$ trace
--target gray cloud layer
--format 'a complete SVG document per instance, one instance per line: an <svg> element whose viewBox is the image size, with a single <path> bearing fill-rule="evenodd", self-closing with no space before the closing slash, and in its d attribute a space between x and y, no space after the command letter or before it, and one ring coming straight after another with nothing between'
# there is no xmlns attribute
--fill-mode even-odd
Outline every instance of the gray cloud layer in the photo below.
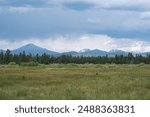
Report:
<svg viewBox="0 0 150 117"><path fill-rule="evenodd" d="M141 40L145 42L149 42L150 34L149 36L150 28L150 1L146 0L0 0L0 40L7 40L6 42L12 41L17 42L23 40L26 40L35 38L39 40L43 40L48 39L52 40L56 38L60 37L64 35L84 35L84 34L91 35L99 35L101 40L103 39L100 35L106 35L114 39L121 40L123 38L127 38L131 40L138 39L136 40ZM66 38L67 42L73 38ZM94 36L89 36L89 38L93 38L94 41L96 39L92 37ZM93 45L89 47L94 48ZM125 40L121 42L126 42Z"/></svg>
<svg viewBox="0 0 150 117"><path fill-rule="evenodd" d="M61 6L72 9L77 10L79 10L88 9L92 7L95 8L117 10L126 10L143 11L149 11L150 9L150 1L146 0L110 0L112 1L108 0L0 0L0 5L3 6L7 6L20 7L24 6L41 7L49 7L49 8L53 6Z"/></svg>

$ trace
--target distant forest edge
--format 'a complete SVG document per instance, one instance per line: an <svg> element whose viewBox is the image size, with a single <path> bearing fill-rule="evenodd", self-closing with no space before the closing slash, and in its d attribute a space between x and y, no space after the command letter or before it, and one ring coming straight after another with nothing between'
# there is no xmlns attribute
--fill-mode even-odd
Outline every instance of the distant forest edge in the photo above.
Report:
<svg viewBox="0 0 150 117"><path fill-rule="evenodd" d="M55 63L64 64L72 63L79 64L91 63L96 64L138 64L142 63L146 64L150 64L150 54L148 54L145 56L144 56L140 54L133 55L132 53L128 53L127 55L121 55L109 56L108 55L102 56L75 56L67 55L55 56L49 55L45 53L41 55L38 54L34 55L30 54L26 54L24 50L22 53L16 54L11 54L11 52L8 48L6 51L7 52L1 52L0 55L0 64L23 64L24 62L24 66L27 63L31 63L31 66L35 66L39 64L51 64Z"/></svg>

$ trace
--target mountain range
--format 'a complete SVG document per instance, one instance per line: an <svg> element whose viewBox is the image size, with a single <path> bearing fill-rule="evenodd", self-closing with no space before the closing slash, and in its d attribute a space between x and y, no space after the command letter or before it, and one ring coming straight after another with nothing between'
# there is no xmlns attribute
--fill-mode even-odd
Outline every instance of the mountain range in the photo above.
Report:
<svg viewBox="0 0 150 117"><path fill-rule="evenodd" d="M51 51L47 49L39 47L33 44L28 44L26 45L21 47L17 49L11 51L12 54L18 54L23 52L24 50L26 54L30 54L34 55L38 54L41 55L45 53L51 55L56 55L60 53L52 51Z"/></svg>
<svg viewBox="0 0 150 117"><path fill-rule="evenodd" d="M111 56L115 56L116 54L119 55L127 55L128 53L128 52L120 50L112 50L108 52L106 51L96 49L92 50L88 49L84 49L78 52L74 51L65 52L61 53L53 51L43 48L37 46L33 44L28 44L26 45L16 49L12 50L11 51L12 54L18 54L23 52L23 50L26 54L30 54L34 55L38 54L41 55L45 53L50 55L57 56L66 55L79 56L83 55L84 56L104 56L106 55ZM149 53L150 55L150 52L143 52L145 53L141 53L139 54L145 55ZM0 52L4 52L7 50L4 50L0 49ZM134 54L136 54L135 52Z"/></svg>

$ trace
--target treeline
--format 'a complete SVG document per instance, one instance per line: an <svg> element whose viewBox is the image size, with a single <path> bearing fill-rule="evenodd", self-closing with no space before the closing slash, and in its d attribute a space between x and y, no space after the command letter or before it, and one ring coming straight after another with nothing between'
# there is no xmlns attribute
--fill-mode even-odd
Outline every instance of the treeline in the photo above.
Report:
<svg viewBox="0 0 150 117"><path fill-rule="evenodd" d="M150 64L150 56L148 53L146 56L138 55L133 55L132 53L128 53L128 55L116 55L112 57L107 55L105 56L89 56L91 57L83 56L78 56L64 55L56 57L55 56L51 56L46 54L40 55L36 54L38 55L25 54L27 53L23 52L19 54L11 54L10 50L7 50L5 53L1 52L0 55L0 64L10 64L8 63L13 62L17 64L25 63L30 62L34 62L42 64L63 63L62 64L72 63L81 64L89 63L98 64L107 64L105 63L114 64L137 64L141 63Z"/></svg>

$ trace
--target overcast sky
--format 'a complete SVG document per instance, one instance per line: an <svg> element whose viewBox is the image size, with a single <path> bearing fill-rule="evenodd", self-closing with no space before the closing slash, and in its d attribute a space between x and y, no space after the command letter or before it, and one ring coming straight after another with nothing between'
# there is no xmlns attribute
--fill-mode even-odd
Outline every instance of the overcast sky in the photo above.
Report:
<svg viewBox="0 0 150 117"><path fill-rule="evenodd" d="M87 48L92 49L99 49L108 51L112 49L118 49L128 51L150 51L150 0L0 0L0 49L14 49L19 47L28 43L33 43L39 46L52 50L60 52L69 51L75 50L76 51Z"/></svg>

